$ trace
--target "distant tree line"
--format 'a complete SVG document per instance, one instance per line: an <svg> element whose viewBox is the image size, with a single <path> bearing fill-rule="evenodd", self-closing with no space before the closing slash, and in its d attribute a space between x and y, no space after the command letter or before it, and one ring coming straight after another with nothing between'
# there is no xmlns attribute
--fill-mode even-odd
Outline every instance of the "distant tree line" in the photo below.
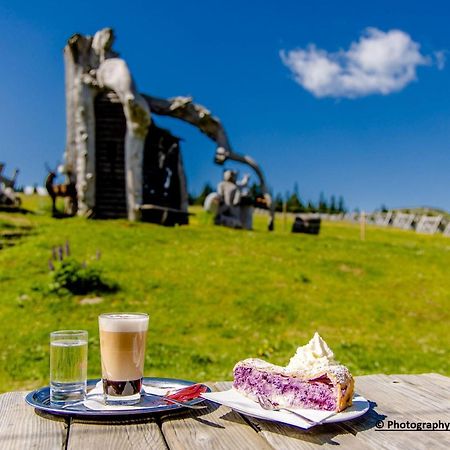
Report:
<svg viewBox="0 0 450 450"><path fill-rule="evenodd" d="M295 183L293 193L287 192L284 197L281 193L276 195L274 201L276 211L283 211L283 204L286 203L286 211L294 213L322 213L335 214L347 212L343 196L331 195L328 199L322 191L317 202L310 200L305 200L300 196L298 187Z"/></svg>
<svg viewBox="0 0 450 450"><path fill-rule="evenodd" d="M283 204L286 203L286 212L301 213L305 212L316 213L316 212L334 214L343 213L347 212L343 196L332 195L327 199L322 191L317 202L302 199L299 192L298 186L296 183L292 193L288 192L283 196L281 193L275 194L274 201L275 210L280 212L283 211ZM189 196L189 203L193 205L203 205L206 197L214 190L210 183L206 183L198 196L191 194ZM249 187L251 195L255 198L260 194L259 186L255 183Z"/></svg>

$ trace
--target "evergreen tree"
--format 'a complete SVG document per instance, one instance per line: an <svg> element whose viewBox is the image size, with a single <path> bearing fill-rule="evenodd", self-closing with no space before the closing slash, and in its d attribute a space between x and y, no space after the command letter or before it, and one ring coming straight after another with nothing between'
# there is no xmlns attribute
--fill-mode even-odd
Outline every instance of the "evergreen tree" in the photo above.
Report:
<svg viewBox="0 0 450 450"><path fill-rule="evenodd" d="M188 204L190 205L194 205L196 200L196 198L195 194L191 193L188 193Z"/></svg>
<svg viewBox="0 0 450 450"><path fill-rule="evenodd" d="M303 207L303 206L297 194L294 193L288 198L287 203L287 211L290 212L297 213L302 211Z"/></svg>
<svg viewBox="0 0 450 450"><path fill-rule="evenodd" d="M284 201L282 196L281 194L277 194L274 200L274 205L275 211L280 212L284 211L283 210L283 205Z"/></svg>
<svg viewBox="0 0 450 450"><path fill-rule="evenodd" d="M330 199L330 202L329 206L328 211L330 214L334 214L339 211L338 210L336 204L336 198L333 194Z"/></svg>
<svg viewBox="0 0 450 450"><path fill-rule="evenodd" d="M305 209L306 212L308 212L312 213L317 212L317 209L313 202L310 200L309 200Z"/></svg>
<svg viewBox="0 0 450 450"><path fill-rule="evenodd" d="M323 213L324 213L328 212L328 208L327 201L325 197L323 192L321 192L319 197L318 208L318 212Z"/></svg>
<svg viewBox="0 0 450 450"><path fill-rule="evenodd" d="M339 196L338 205L338 212L341 213L346 213L346 209L344 201L343 196Z"/></svg>
<svg viewBox="0 0 450 450"><path fill-rule="evenodd" d="M213 192L213 189L210 183L206 183L204 186L204 187L200 194L195 200L194 204L197 205L203 205L206 198L209 194Z"/></svg>
<svg viewBox="0 0 450 450"><path fill-rule="evenodd" d="M254 199L262 195L260 185L256 183L254 183L250 186L249 190L250 196Z"/></svg>

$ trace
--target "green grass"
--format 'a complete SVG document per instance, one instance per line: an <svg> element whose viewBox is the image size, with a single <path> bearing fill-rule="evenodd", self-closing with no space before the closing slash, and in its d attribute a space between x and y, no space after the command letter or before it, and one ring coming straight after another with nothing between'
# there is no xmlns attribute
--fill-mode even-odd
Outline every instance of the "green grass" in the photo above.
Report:
<svg viewBox="0 0 450 450"><path fill-rule="evenodd" d="M89 377L98 377L100 373L97 317L99 313L111 311L145 311L151 315L146 360L146 375L175 377L199 380L230 379L234 363L249 356L265 358L275 363L286 364L298 345L304 344L318 330L334 351L338 359L349 367L354 374L435 372L450 375L449 362L450 239L440 236L423 236L410 232L368 227L365 241L360 240L358 226L341 223L324 223L320 236L292 235L279 224L274 234L265 231L265 217L256 217L255 232L238 231L212 226L210 218L197 208L189 226L168 228L142 223L130 223L124 220L96 221L79 218L59 220L50 218L48 199L26 197L23 204L37 212L29 215L0 213L0 231L20 230L22 237L0 251L0 385L2 391L48 384L48 333L57 329L85 329L89 331ZM103 295L101 303L90 304L82 301L86 296L58 296L41 290L50 282L48 266L52 246L63 244L66 239L70 241L73 257L91 262L99 249L103 255L98 263L106 276L120 285L120 291Z"/></svg>

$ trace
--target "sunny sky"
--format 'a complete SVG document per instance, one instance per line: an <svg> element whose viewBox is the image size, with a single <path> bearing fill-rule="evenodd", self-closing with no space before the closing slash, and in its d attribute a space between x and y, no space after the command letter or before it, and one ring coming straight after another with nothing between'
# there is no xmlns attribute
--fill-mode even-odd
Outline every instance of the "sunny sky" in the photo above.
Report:
<svg viewBox="0 0 450 450"><path fill-rule="evenodd" d="M373 2L347 1L208 1L90 1L54 2L43 0L37 2L10 1L0 4L1 105L0 110L0 161L5 162L8 176L16 166L21 169L19 184L43 183L46 162L53 166L61 162L65 143L65 113L63 48L67 39L76 32L91 34L106 26L114 27L117 38L115 48L128 63L140 91L162 97L191 95L221 119L237 152L248 154L259 162L273 191L285 193L297 182L302 199L316 201L321 193L343 195L348 207L372 210L385 203L388 207L430 206L450 209L450 29L448 25L450 6L447 1L384 1ZM215 145L191 126L172 120L155 118L156 122L185 139L182 146L190 191L198 192L205 182L218 183L223 169L213 163Z"/></svg>

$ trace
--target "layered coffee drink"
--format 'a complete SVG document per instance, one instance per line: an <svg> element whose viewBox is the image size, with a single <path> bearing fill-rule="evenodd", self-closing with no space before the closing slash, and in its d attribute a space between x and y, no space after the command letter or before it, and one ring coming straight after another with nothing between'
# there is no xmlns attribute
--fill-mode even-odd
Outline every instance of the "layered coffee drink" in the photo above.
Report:
<svg viewBox="0 0 450 450"><path fill-rule="evenodd" d="M108 313L99 316L100 343L101 355L103 389L106 403L115 404L133 404L139 402L142 385L145 354L146 340L149 318L147 314L141 313Z"/></svg>

